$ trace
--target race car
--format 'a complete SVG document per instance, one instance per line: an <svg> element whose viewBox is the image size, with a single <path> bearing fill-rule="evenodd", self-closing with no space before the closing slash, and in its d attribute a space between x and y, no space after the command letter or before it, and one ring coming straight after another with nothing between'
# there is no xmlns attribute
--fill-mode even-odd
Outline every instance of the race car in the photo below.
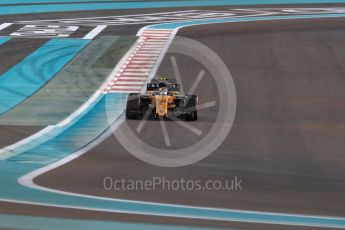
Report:
<svg viewBox="0 0 345 230"><path fill-rule="evenodd" d="M188 121L196 121L198 118L198 112L197 108L198 104L198 96L194 95L184 95L180 94L180 84L171 81L167 78L160 78L154 79L146 86L146 94L133 93L129 94L127 101L126 110L126 119L136 120L146 118L162 118L181 117Z"/></svg>

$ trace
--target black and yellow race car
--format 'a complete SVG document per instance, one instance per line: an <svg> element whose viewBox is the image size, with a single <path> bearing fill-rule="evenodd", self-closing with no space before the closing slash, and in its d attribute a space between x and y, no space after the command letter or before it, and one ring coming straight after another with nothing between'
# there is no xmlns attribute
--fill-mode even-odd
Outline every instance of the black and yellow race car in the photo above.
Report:
<svg viewBox="0 0 345 230"><path fill-rule="evenodd" d="M188 121L194 121L198 119L198 112L197 108L198 104L198 96L194 95L184 95L180 94L180 84L170 81L166 78L157 78L159 79L154 79L149 83L147 85L146 92L145 94L133 93L129 94L127 101L126 110L126 118L135 120L145 118L158 118L181 117Z"/></svg>

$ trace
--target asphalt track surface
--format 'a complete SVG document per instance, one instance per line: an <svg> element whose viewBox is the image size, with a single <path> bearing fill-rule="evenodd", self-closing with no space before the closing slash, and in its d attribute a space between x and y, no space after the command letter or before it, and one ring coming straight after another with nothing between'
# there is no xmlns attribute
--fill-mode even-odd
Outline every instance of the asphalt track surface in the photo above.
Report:
<svg viewBox="0 0 345 230"><path fill-rule="evenodd" d="M0 133L1 139L0 146L3 147L13 144L35 133L39 131L44 127L40 126L24 126L26 127L21 126L11 125L2 125L0 129Z"/></svg>
<svg viewBox="0 0 345 230"><path fill-rule="evenodd" d="M228 66L234 79L238 98L236 119L229 135L220 148L209 157L194 165L171 169L157 167L148 165L131 156L114 137L110 137L100 145L81 157L36 179L37 184L62 190L111 197L172 203L179 203L203 206L309 214L344 216L344 196L345 184L343 167L345 159L342 153L344 146L344 95L343 91L344 59L344 19L311 20L299 20L222 24L190 27L180 31L178 35L194 39L206 45L217 53ZM151 178L158 175L171 179L181 178L198 179L228 179L236 175L243 180L244 191L214 191L210 192L180 191L131 192L105 191L102 184L104 177L135 179ZM70 217L136 221L207 226L266 229L272 226L167 218L146 217L131 215L115 215L110 214L8 204L1 203L0 212L9 213ZM184 86L188 88L192 82L186 76L196 76L202 67L194 61L185 57L176 55L176 59L182 73ZM208 71L196 92L202 101L218 99L217 94L213 94L214 84ZM161 133L159 123L155 121L149 121L143 132L146 140L154 145L165 148L163 140L157 137ZM194 123L200 129L207 130L212 123L217 107L213 111L201 112L199 121ZM185 145L185 136L180 134L181 128L170 121L168 128L175 145L180 147ZM170 75L172 71L170 57L167 56L157 72L162 75ZM136 32L138 25L131 28L117 28L118 32L130 34ZM129 125L135 130L138 121L129 121Z"/></svg>

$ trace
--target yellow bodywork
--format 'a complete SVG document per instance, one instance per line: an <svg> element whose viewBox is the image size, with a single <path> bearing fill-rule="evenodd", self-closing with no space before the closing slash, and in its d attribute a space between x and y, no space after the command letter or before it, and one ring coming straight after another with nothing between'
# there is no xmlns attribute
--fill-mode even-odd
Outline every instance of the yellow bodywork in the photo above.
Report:
<svg viewBox="0 0 345 230"><path fill-rule="evenodd" d="M153 102L156 106L156 115L160 117L167 117L168 115L168 109L171 109L175 107L174 102L174 97L169 95L157 95L153 96Z"/></svg>

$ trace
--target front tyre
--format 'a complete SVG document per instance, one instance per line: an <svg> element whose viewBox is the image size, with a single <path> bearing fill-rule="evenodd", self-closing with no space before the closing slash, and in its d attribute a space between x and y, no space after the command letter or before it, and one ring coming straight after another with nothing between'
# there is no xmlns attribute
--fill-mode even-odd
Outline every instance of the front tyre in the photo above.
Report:
<svg viewBox="0 0 345 230"><path fill-rule="evenodd" d="M196 121L198 118L198 113L197 109L198 103L198 96L194 95L188 95L186 99L185 107L185 111L184 115L186 120L189 121Z"/></svg>
<svg viewBox="0 0 345 230"><path fill-rule="evenodd" d="M136 93L130 93L127 99L126 110L126 118L132 120L138 120L140 117L140 94Z"/></svg>

